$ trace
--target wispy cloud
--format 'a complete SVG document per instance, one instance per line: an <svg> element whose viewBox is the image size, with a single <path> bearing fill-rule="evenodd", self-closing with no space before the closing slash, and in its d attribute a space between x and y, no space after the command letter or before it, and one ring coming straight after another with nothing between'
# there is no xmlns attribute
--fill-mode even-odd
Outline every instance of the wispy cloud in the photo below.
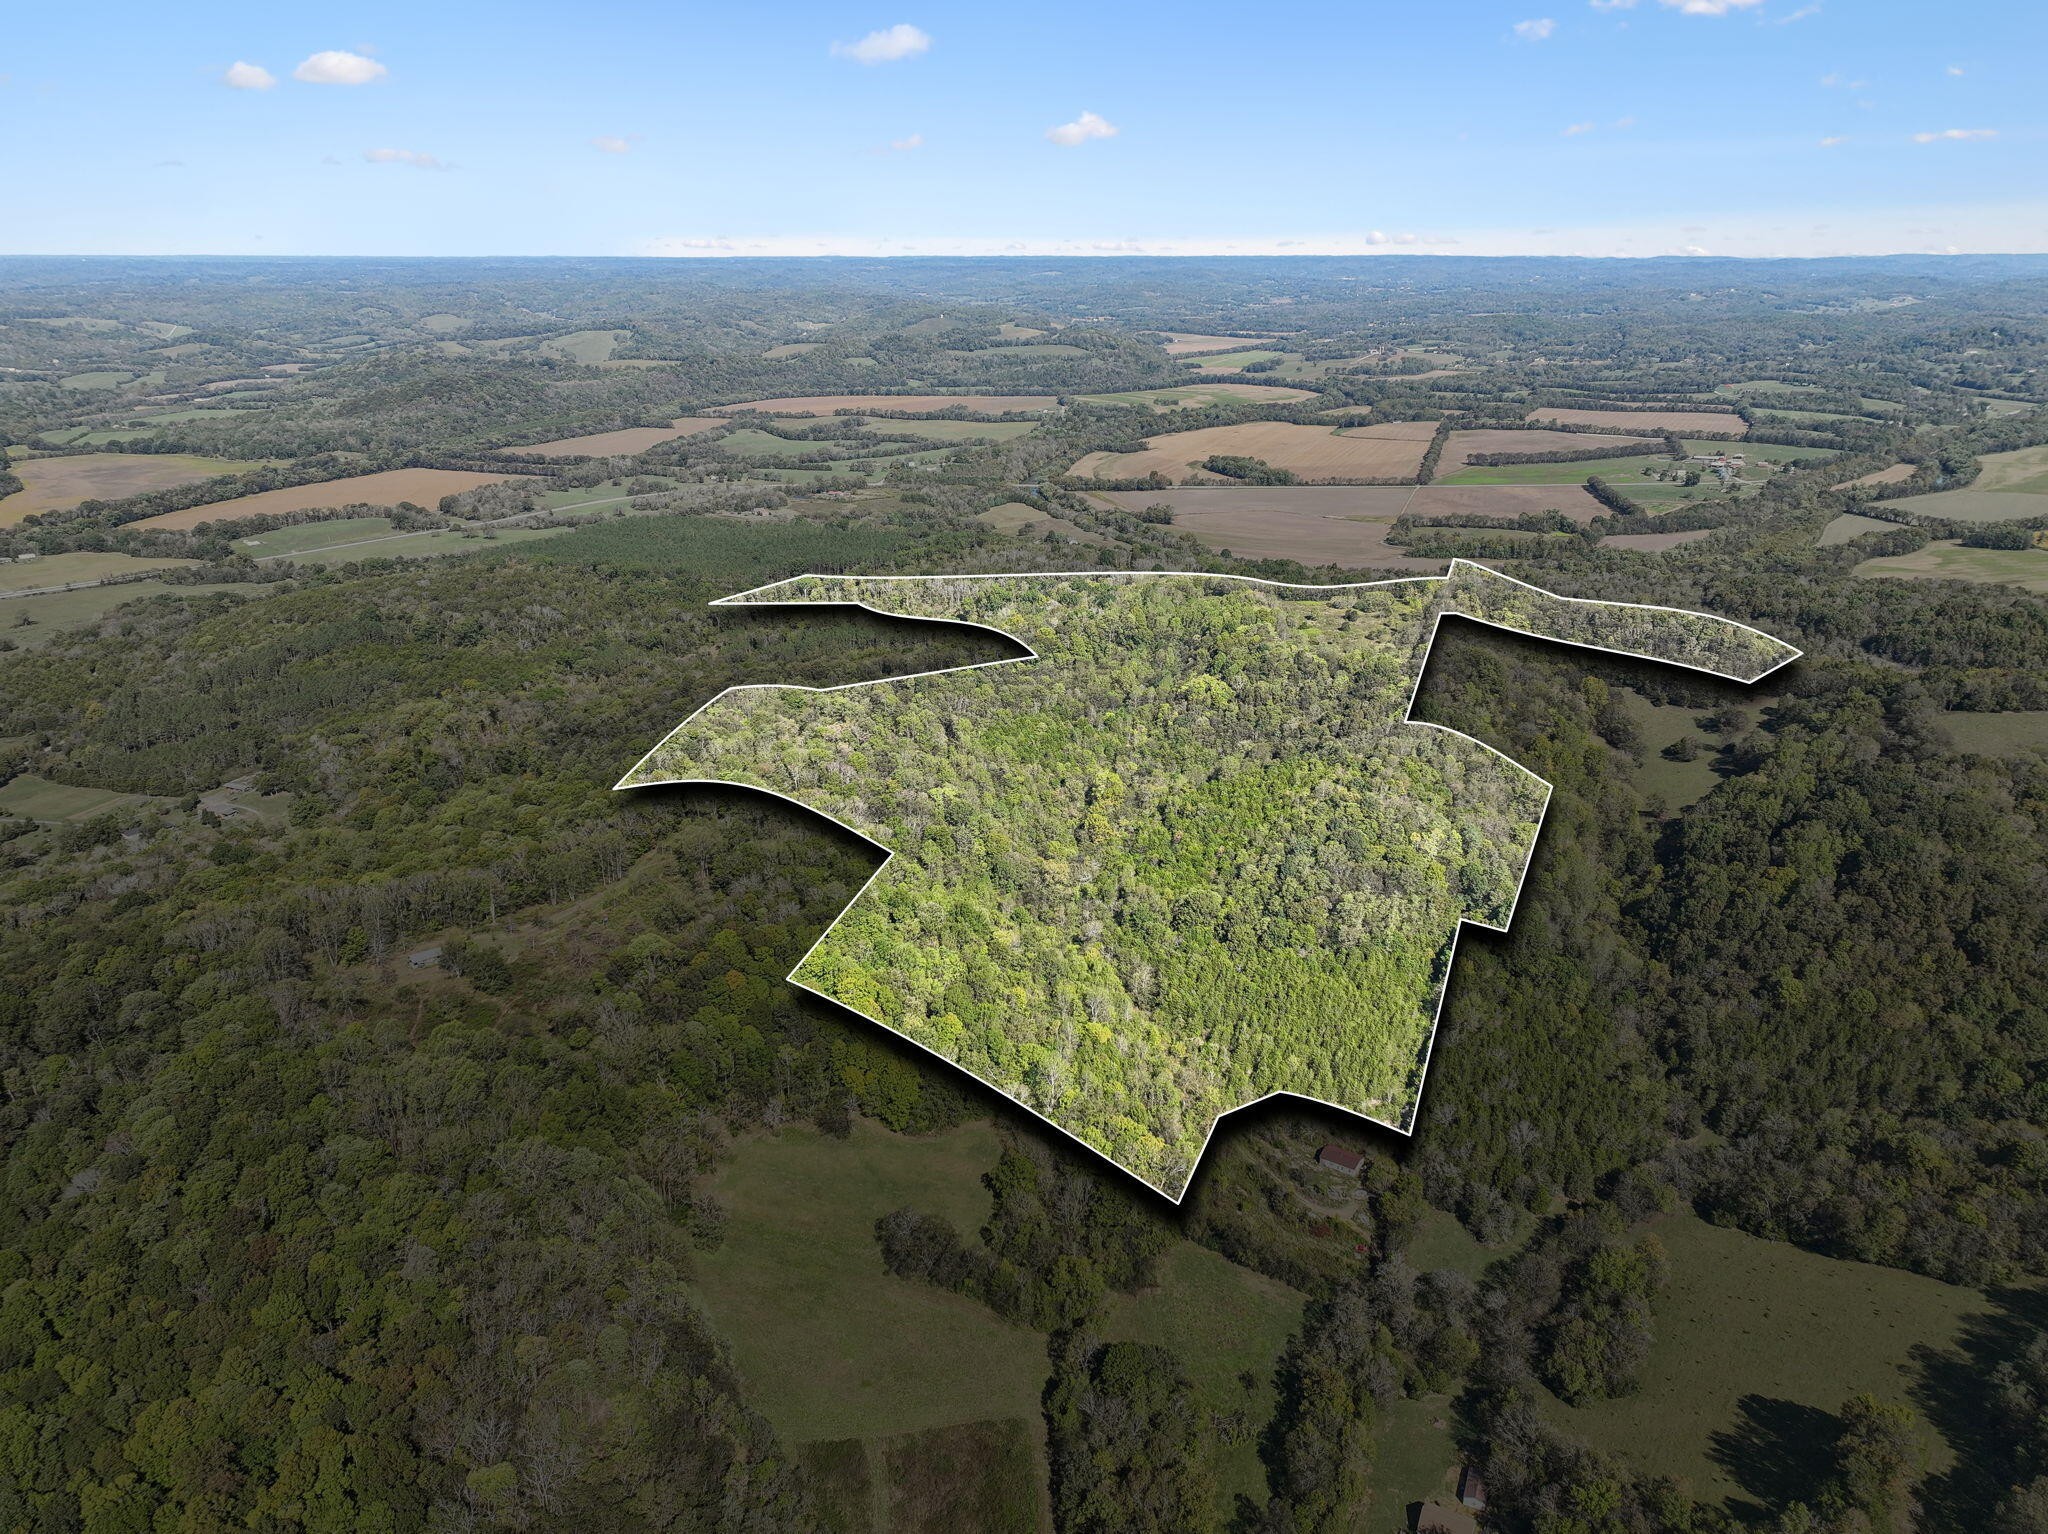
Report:
<svg viewBox="0 0 2048 1534"><path fill-rule="evenodd" d="M1596 124L1590 121L1584 121L1569 125L1561 131L1561 136L1570 137L1579 136L1593 132L1596 128Z"/></svg>
<svg viewBox="0 0 2048 1534"><path fill-rule="evenodd" d="M639 135L600 135L590 141L592 147L607 154L622 155L629 152Z"/></svg>
<svg viewBox="0 0 2048 1534"><path fill-rule="evenodd" d="M1962 66L1953 64L1946 67L1945 73L1951 77L1961 77L1965 75L1965 70Z"/></svg>
<svg viewBox="0 0 2048 1534"><path fill-rule="evenodd" d="M373 82L386 76L389 72L385 64L359 53L337 50L314 52L293 70L294 78L309 83L358 86Z"/></svg>
<svg viewBox="0 0 2048 1534"><path fill-rule="evenodd" d="M1820 147L1829 148L1838 146L1848 141L1848 135L1829 135L1821 137L1818 142Z"/></svg>
<svg viewBox="0 0 2048 1534"><path fill-rule="evenodd" d="M1859 79L1853 79L1839 72L1830 72L1819 78L1818 82L1821 87L1831 89L1863 90L1868 88L1870 81Z"/></svg>
<svg viewBox="0 0 2048 1534"><path fill-rule="evenodd" d="M446 170L448 166L432 154L419 151L393 148L375 148L364 151L364 160L374 164L404 165L424 170Z"/></svg>
<svg viewBox="0 0 2048 1534"><path fill-rule="evenodd" d="M1763 0L1660 0L1660 4L1668 8L1677 10L1683 14L1701 16L1722 16L1738 11L1747 10L1761 4Z"/></svg>
<svg viewBox="0 0 2048 1534"><path fill-rule="evenodd" d="M917 150L923 146L924 140L921 133L913 133L901 138L891 140L888 145L889 150L897 152L907 152Z"/></svg>
<svg viewBox="0 0 2048 1534"><path fill-rule="evenodd" d="M1923 144L1950 141L1979 141L1995 139L1999 136L1998 130L1985 128L1966 129L1960 128L1950 128L1937 131L1919 132L1912 135L1913 142Z"/></svg>
<svg viewBox="0 0 2048 1534"><path fill-rule="evenodd" d="M1558 23L1552 18L1545 17L1525 20L1515 23L1512 30L1519 39L1530 42L1543 41L1552 36Z"/></svg>
<svg viewBox="0 0 2048 1534"><path fill-rule="evenodd" d="M1596 11L1609 12L1633 9L1639 0L1589 0L1590 7Z"/></svg>
<svg viewBox="0 0 2048 1534"><path fill-rule="evenodd" d="M1079 146L1090 140L1111 138L1118 134L1119 129L1094 112L1084 110L1072 121L1048 129L1044 136L1056 144L1069 147Z"/></svg>
<svg viewBox="0 0 2048 1534"><path fill-rule="evenodd" d="M269 90L277 83L274 75L260 65L237 60L224 71L220 78L220 83L230 88L240 90Z"/></svg>
<svg viewBox="0 0 2048 1534"><path fill-rule="evenodd" d="M918 27L905 23L871 32L851 43L834 41L830 50L834 56L849 58L865 66L897 61L923 54L932 47L932 37Z"/></svg>
<svg viewBox="0 0 2048 1534"><path fill-rule="evenodd" d="M1778 26L1790 25L1804 20L1821 13L1822 5L1816 1L1781 16L1760 18L1760 20Z"/></svg>

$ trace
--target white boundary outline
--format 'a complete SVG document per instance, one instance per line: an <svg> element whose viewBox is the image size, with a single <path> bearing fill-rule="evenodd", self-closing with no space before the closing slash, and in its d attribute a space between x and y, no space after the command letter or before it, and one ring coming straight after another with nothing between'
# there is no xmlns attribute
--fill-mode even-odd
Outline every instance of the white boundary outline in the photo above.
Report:
<svg viewBox="0 0 2048 1534"><path fill-rule="evenodd" d="M819 688L796 684L742 684L722 690L665 734L612 788L617 790L709 784L767 794L829 821L883 853L881 862L783 979L862 1018L973 1079L1178 1207L1188 1194L1222 1119L1278 1097L1291 1097L1339 1111L1413 1138L1462 931L1469 925L1500 933L1510 931L1544 826L1555 785L1491 745L1448 726L1412 717L1444 617L1452 616L1522 637L1686 669L1749 687L1802 657L1804 652L1752 626L1689 609L1561 595L1465 558L1453 558L1446 574L1327 584L1288 583L1232 574L1157 570L1031 571L936 575L832 575L805 573L714 600L708 606L783 607L856 607L884 617L943 623L993 633L1025 648L1027 655ZM1439 611L1432 622L1401 723L1445 731L1490 752L1542 786L1545 794L1506 916L1500 925L1464 916L1454 926L1406 1125L1375 1118L1359 1109L1280 1088L1216 1113L1178 1193L1171 1193L976 1072L887 1023L793 977L896 856L894 850L826 812L778 791L716 777L628 781L675 736L705 711L732 694L753 691L833 693L1033 661L1041 657L1027 642L1006 630L968 620L889 611L864 601L746 600L757 594L803 581L940 582L1182 576L1298 591L1339 592L1455 579L1461 564L1560 602L1678 614L1726 623L1790 650L1786 657L1746 680L1686 662L1572 640L1556 639L1448 608Z"/></svg>

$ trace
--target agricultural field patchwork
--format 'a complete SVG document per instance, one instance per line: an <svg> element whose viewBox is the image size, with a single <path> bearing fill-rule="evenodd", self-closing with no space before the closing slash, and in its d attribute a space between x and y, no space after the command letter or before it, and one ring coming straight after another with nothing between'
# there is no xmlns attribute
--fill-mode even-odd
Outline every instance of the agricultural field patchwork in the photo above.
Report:
<svg viewBox="0 0 2048 1534"><path fill-rule="evenodd" d="M113 500L259 467L256 462L178 454L89 453L24 459L15 463L9 471L22 481L23 490L0 499L0 526L15 525L26 515L70 508L85 500Z"/></svg>
<svg viewBox="0 0 2048 1534"><path fill-rule="evenodd" d="M1551 407L1539 407L1529 411L1524 419L1585 427L1634 435L1655 432L1693 433L1698 432L1743 434L1747 429L1746 423L1734 413L1674 410L1629 411Z"/></svg>
<svg viewBox="0 0 2048 1534"><path fill-rule="evenodd" d="M190 528L205 523L221 523L258 515L343 507L354 505L395 506L406 501L432 511L444 496L512 479L514 475L431 469L409 469L385 471L269 491L149 517L133 525L141 527Z"/></svg>

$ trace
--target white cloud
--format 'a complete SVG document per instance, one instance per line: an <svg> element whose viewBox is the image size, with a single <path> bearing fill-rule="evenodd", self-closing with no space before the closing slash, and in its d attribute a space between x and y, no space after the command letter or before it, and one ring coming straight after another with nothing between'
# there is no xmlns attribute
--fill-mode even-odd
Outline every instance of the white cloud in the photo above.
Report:
<svg viewBox="0 0 2048 1534"><path fill-rule="evenodd" d="M223 85L238 90L269 90L276 84L275 76L260 65L238 60L227 68L220 78Z"/></svg>
<svg viewBox="0 0 2048 1534"><path fill-rule="evenodd" d="M364 85L388 75L387 67L376 60L357 53L338 50L328 50L312 54L293 69L294 78L307 83L346 85Z"/></svg>
<svg viewBox="0 0 2048 1534"><path fill-rule="evenodd" d="M1956 65L1948 65L1945 72L1948 76L1955 77L1961 77L1965 74L1965 70L1962 66Z"/></svg>
<svg viewBox="0 0 2048 1534"><path fill-rule="evenodd" d="M1540 41L1548 39L1556 29L1555 19L1546 17L1526 20L1515 23L1513 29L1516 36L1525 41Z"/></svg>
<svg viewBox="0 0 2048 1534"><path fill-rule="evenodd" d="M865 65L897 61L926 53L932 45L932 37L917 27L904 22L893 26L871 32L852 43L834 42L830 50L834 56L850 58Z"/></svg>
<svg viewBox="0 0 2048 1534"><path fill-rule="evenodd" d="M1853 90L1862 90L1868 88L1869 81L1860 79L1852 79L1839 72L1831 72L1820 77L1818 82L1821 87L1830 89L1837 88Z"/></svg>
<svg viewBox="0 0 2048 1534"><path fill-rule="evenodd" d="M1675 9L1686 15L1721 16L1737 11L1749 9L1761 4L1763 0L1659 0L1667 8Z"/></svg>
<svg viewBox="0 0 2048 1534"><path fill-rule="evenodd" d="M913 133L908 136L890 141L888 147L891 151L906 152L917 150L923 146L924 140L921 133Z"/></svg>
<svg viewBox="0 0 2048 1534"><path fill-rule="evenodd" d="M1569 125L1562 130L1561 136L1570 137L1586 134L1595 131L1596 124L1588 120Z"/></svg>
<svg viewBox="0 0 2048 1534"><path fill-rule="evenodd" d="M1779 17L1762 19L1778 26L1793 24L1821 13L1822 5L1817 3L1812 3Z"/></svg>
<svg viewBox="0 0 2048 1534"><path fill-rule="evenodd" d="M1074 121L1056 126L1047 130L1044 136L1056 144L1071 147L1080 145L1092 139L1103 139L1117 136L1119 129L1094 112L1083 110Z"/></svg>
<svg viewBox="0 0 2048 1534"><path fill-rule="evenodd" d="M1689 257L1708 257L1711 253L1706 248L1696 245L1688 245L1676 249L1673 254Z"/></svg>
<svg viewBox="0 0 2048 1534"><path fill-rule="evenodd" d="M392 148L374 148L364 151L364 160L374 164L391 164L404 165L426 170L442 170L448 167L432 154L418 151Z"/></svg>
<svg viewBox="0 0 2048 1534"><path fill-rule="evenodd" d="M1607 12L1633 9L1638 0L1589 0L1589 6L1597 11Z"/></svg>
<svg viewBox="0 0 2048 1534"><path fill-rule="evenodd" d="M1827 135L1818 140L1820 147L1830 148L1838 146L1848 141L1847 135Z"/></svg>
<svg viewBox="0 0 2048 1534"><path fill-rule="evenodd" d="M632 137L612 135L601 135L590 140L592 147L607 154L622 155L628 153L632 145Z"/></svg>
<svg viewBox="0 0 2048 1534"><path fill-rule="evenodd" d="M1912 135L1913 142L1924 144L1947 141L1980 141L1998 138L1998 130L1981 128L1973 129L1950 128L1944 130L1916 133Z"/></svg>
<svg viewBox="0 0 2048 1534"><path fill-rule="evenodd" d="M1629 130L1636 126L1638 120L1632 116L1626 116L1616 120L1612 125L1616 130Z"/></svg>

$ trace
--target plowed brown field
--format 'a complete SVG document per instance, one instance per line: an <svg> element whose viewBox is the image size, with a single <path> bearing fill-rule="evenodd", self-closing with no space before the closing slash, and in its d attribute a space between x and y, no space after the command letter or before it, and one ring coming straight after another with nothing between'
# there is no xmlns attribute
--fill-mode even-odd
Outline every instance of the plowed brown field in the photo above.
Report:
<svg viewBox="0 0 2048 1534"><path fill-rule="evenodd" d="M1095 453L1084 456L1069 472L1079 478L1142 478L1157 472L1179 483L1230 483L1224 478L1197 467L1208 457L1219 454L1255 458L1305 479L1400 479L1416 474L1432 427L1415 436L1419 423L1397 422L1338 431L1331 427L1267 421L1201 429L1152 437L1142 452L1123 454Z"/></svg>
<svg viewBox="0 0 2048 1534"><path fill-rule="evenodd" d="M547 457L636 455L659 443L728 425L721 417L678 417L666 428L629 428L550 441L514 448L509 451Z"/></svg>

